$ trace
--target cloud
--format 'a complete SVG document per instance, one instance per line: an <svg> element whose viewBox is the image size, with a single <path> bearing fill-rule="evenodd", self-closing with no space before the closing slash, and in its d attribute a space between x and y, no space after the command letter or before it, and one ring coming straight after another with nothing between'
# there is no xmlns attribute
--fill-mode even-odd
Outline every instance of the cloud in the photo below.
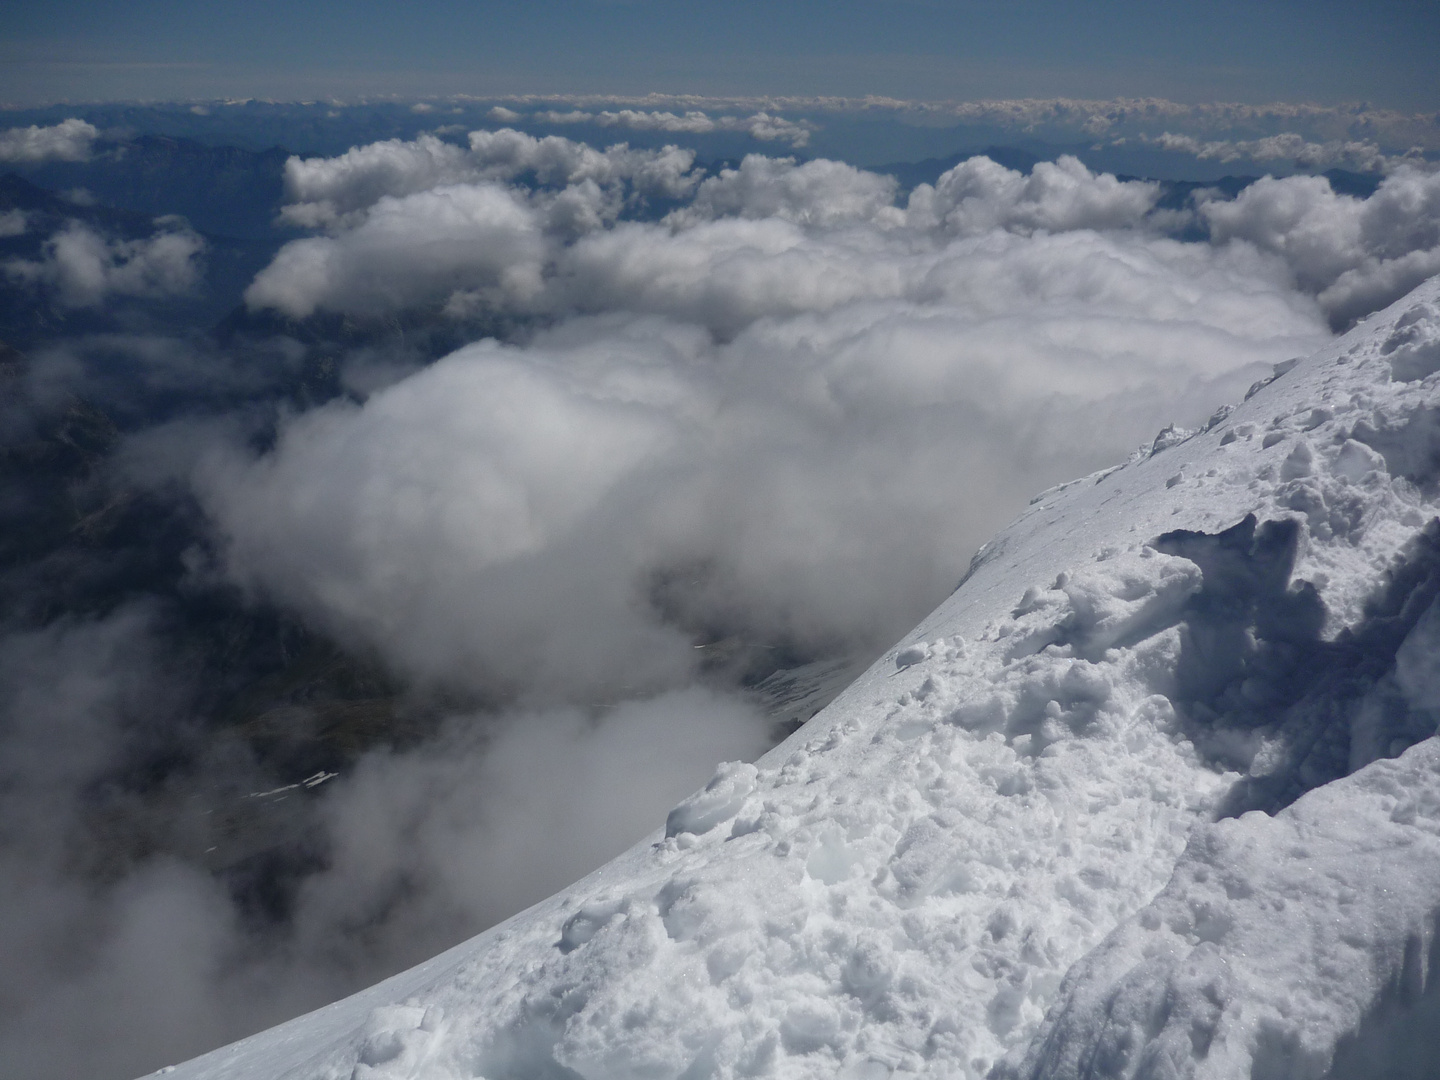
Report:
<svg viewBox="0 0 1440 1080"><path fill-rule="evenodd" d="M900 220L893 207L898 186L893 178L868 172L840 162L818 159L798 165L793 158L777 159L754 154L745 156L737 170L728 168L701 183L691 204L671 214L669 222L679 226L733 215L752 219L774 219L802 225L832 226L844 223L872 222L887 212L893 224Z"/></svg>
<svg viewBox="0 0 1440 1080"><path fill-rule="evenodd" d="M696 658L686 638L653 622L634 593L636 570L616 489L669 452L678 418L646 398L665 394L665 372L603 371L620 357L593 356L594 377L483 342L376 394L362 407L336 405L312 412L285 427L280 453L260 463L223 458L207 464L201 479L205 496L229 538L228 563L237 580L274 591L315 614L342 636L381 643L391 661L416 678L463 687L556 696L618 692L620 684L660 684L687 675ZM317 539L347 537L327 554L316 549ZM282 490L293 512L276 514L273 499Z"/></svg>
<svg viewBox="0 0 1440 1080"><path fill-rule="evenodd" d="M387 196L397 197L475 177L462 149L432 135L422 134L413 141L391 140L356 147L335 158L302 158L292 155L285 163L284 182L289 204L283 209L282 218L288 223L311 228L333 224Z"/></svg>
<svg viewBox="0 0 1440 1080"><path fill-rule="evenodd" d="M601 127L617 127L641 131L658 131L670 133L706 134L718 131L745 133L760 141L783 141L798 149L807 145L816 125L804 120L794 121L763 111L747 116L712 116L701 110L689 110L682 114L666 111L653 111L622 109L617 111L605 110L597 112L544 110L533 113L529 119L540 123L555 124L591 124ZM504 113L513 118L509 122L521 119L520 115L505 109Z"/></svg>
<svg viewBox="0 0 1440 1080"><path fill-rule="evenodd" d="M25 234L28 228L28 217L25 212L18 209L0 213L0 237L11 237Z"/></svg>
<svg viewBox="0 0 1440 1080"><path fill-rule="evenodd" d="M542 315L549 325L519 344L476 343L356 405L335 405L287 422L271 455L218 454L195 477L237 580L305 613L334 634L376 648L414 679L561 697L612 692L617 671L642 688L682 685L695 674L690 635L729 634L811 650L879 648L926 611L977 545L1033 490L1116 459L1170 421L1195 422L1248 385L1261 364L1286 359L1326 338L1316 303L1296 289L1284 255L1246 243L1181 243L1150 228L1158 186L1093 174L1071 157L1023 174L974 157L896 207L893 180L837 163L754 157L701 183L690 202L661 223L589 221L582 230L553 228L554 195L488 181L376 200L354 228L290 244L250 289L252 305L364 312L473 300L494 310ZM563 150L553 176L574 177L575 147L503 132L471 141L516 174Z"/></svg>
<svg viewBox="0 0 1440 1080"><path fill-rule="evenodd" d="M1075 157L1063 154L1056 162L1038 162L1028 175L1002 167L982 155L961 163L940 177L935 186L921 185L910 196L909 215L916 224L971 235L997 228L1020 233L1123 229L1141 226L1159 198L1159 184L1142 181L1121 181L1112 175L1092 173Z"/></svg>
<svg viewBox="0 0 1440 1080"><path fill-rule="evenodd" d="M772 272L797 261L802 246L781 225L812 231L862 227L891 247L897 230L919 243L992 233L1140 230L1156 236L1197 221L1217 244L1242 239L1286 259L1302 289L1317 295L1337 327L1407 290L1436 266L1432 194L1436 173L1400 167L1368 201L1335 195L1322 179L1264 180L1230 202L1202 192L1195 213L1156 210L1161 185L1093 173L1069 155L1022 174L980 156L961 162L932 185L920 184L900 208L893 179L822 158L804 163L749 154L739 166L700 181L685 151L638 152L619 145L602 152L556 137L541 139L506 130L472 133L469 153L431 137L359 148L340 158L290 162L291 220L328 224L335 238L296 241L261 276L246 298L254 306L275 306L292 313L433 304L464 314L514 303L526 312L555 311L557 303L597 311L593 298L575 295L576 274L614 298L596 258L612 256L621 279L644 271L632 261L652 226L614 225L645 192L687 201L665 219L672 234L737 217L761 223L751 230L710 229L710 239L773 256ZM535 243L519 253L470 245L468 258L458 248L442 274L414 274L392 293L360 284L386 275L387 258L409 266L433 239L422 224L439 184L453 185L452 199L486 182L503 186L511 203L522 208ZM894 291L881 259L870 285L847 286L843 276L817 283L821 294L849 298ZM781 283L772 309L788 311L799 286ZM700 243L698 234L665 249L672 258ZM513 273L525 286L494 291L504 273ZM388 228L384 222L403 215L414 228ZM414 200L404 210L384 197ZM541 187L529 190L515 181L527 179ZM1411 221L1397 233L1391 219Z"/></svg>
<svg viewBox="0 0 1440 1080"><path fill-rule="evenodd" d="M321 308L355 314L433 303L460 313L509 304L530 312L627 306L618 290L642 277L655 284L633 309L661 313L656 290L680 291L691 274L711 275L710 291L718 297L742 270L758 291L740 308L704 320L712 329L745 317L896 294L899 264L948 237L998 231L1026 233L1139 227L1158 198L1158 185L1093 174L1074 158L1039 165L1028 177L983 158L972 159L911 193L906 209L895 206L895 180L823 158L805 163L754 155L697 185L687 158L667 152L639 155L622 147L599 155L568 141L503 132L472 134L471 165L493 178L527 176L567 185L557 191L532 191L490 183L451 184L393 198L378 191L404 192L457 169L434 167L437 158L458 162L462 151L431 139L428 144L381 144L334 159L304 163L292 173L292 190L305 208L322 207L338 235L288 244L248 290L247 303L303 316ZM659 225L612 224L624 211L618 181L667 194L694 191L693 198ZM485 225L504 219L508 242L474 240L482 206ZM717 266L706 245L731 253ZM664 264L671 278L662 280L646 268ZM865 246L887 249L870 265ZM848 227L865 227L864 235L839 235ZM738 217L754 225L719 224ZM676 312L694 318L694 306Z"/></svg>
<svg viewBox="0 0 1440 1080"><path fill-rule="evenodd" d="M229 1027L198 991L206 970L219 963L233 922L218 886L202 873L159 861L115 878L147 836L106 834L106 782L138 759L149 740L173 736L172 754L184 744L175 726L187 696L184 679L168 668L151 635L155 613L144 606L128 606L99 621L63 618L39 630L10 629L0 637L0 856L6 888L0 898L0 1041L15 1075L57 1077L85 1074L98 1067L121 1075L153 1066L154 1044L199 1050ZM135 984L148 987L143 999L132 992Z"/></svg>
<svg viewBox="0 0 1440 1080"><path fill-rule="evenodd" d="M329 943L341 926L371 927L370 963L398 967L427 956L476 926L494 922L541 899L652 832L662 821L655 808L670 806L708 780L718 760L753 759L769 745L765 722L745 701L693 688L595 710L567 708L507 716L500 726L475 717L456 717L438 739L414 753L372 755L326 798L322 814L334 847L328 871L308 881L299 899L295 937L303 945ZM396 884L407 885L397 902Z"/></svg>
<svg viewBox="0 0 1440 1080"><path fill-rule="evenodd" d="M84 161L89 158L92 144L100 132L93 125L76 118L69 118L55 125L44 127L33 125L22 128L11 128L0 133L0 163L38 164L47 161Z"/></svg>
<svg viewBox="0 0 1440 1080"><path fill-rule="evenodd" d="M1301 167L1322 170L1340 166L1362 171L1389 172L1402 167L1423 167L1425 163L1417 149L1403 155L1387 154L1372 140L1333 140L1322 143L1313 142L1296 133L1285 133L1252 140L1203 140L1167 132L1155 137L1142 137L1143 141L1167 150L1191 154L1200 159L1213 159L1225 163L1241 160L1265 161L1288 160Z"/></svg>
<svg viewBox="0 0 1440 1080"><path fill-rule="evenodd" d="M204 870L199 852L234 847L258 792L276 784L242 754L206 752L191 716L193 681L156 633L165 615L151 606L129 606L101 619L62 619L43 629L0 633L0 949L0 1039L9 1073L35 1080L133 1076L194 1054L364 986L540 898L646 835L676 801L705 781L717 760L755 757L769 741L765 723L745 700L696 688L594 708L454 716L435 740L411 752L373 751L348 775L291 808L285 822L321 852L285 919L277 919L242 888L244 864L225 876ZM156 759L189 763L172 790L137 790L133 773L154 767ZM633 763L643 756L651 766L637 776Z"/></svg>
<svg viewBox="0 0 1440 1080"><path fill-rule="evenodd" d="M1291 132L1318 143L1340 140L1372 141L1389 150L1440 149L1440 131L1431 112L1410 113L1351 103L1338 105L1286 102L1254 104L1234 102L1181 103L1155 97L1102 99L1040 98L945 101L909 100L873 95L861 97L780 95L715 97L653 93L645 95L518 95L504 100L518 106L595 111L605 108L718 112L752 110L776 114L834 115L872 119L879 117L926 126L945 127L956 125L994 127L1050 138L1096 137L1117 138L1157 137L1168 132L1208 139L1262 138Z"/></svg>
<svg viewBox="0 0 1440 1080"><path fill-rule="evenodd" d="M588 182L615 203L628 189L638 196L655 195L677 198L688 194L700 178L692 173L694 152L671 146L654 151L634 150L621 143L601 151L557 136L538 138L509 129L471 132L468 150L424 133L413 141L390 140L355 148L335 158L287 159L284 180L289 204L282 209L283 221L308 228L355 226L382 197L398 198L444 185L508 181L527 174L543 185L578 188Z"/></svg>
<svg viewBox="0 0 1440 1080"><path fill-rule="evenodd" d="M451 185L399 197L384 195L369 210L360 224L336 238L316 237L289 242L246 290L245 299L252 307L272 307L299 318L320 308L358 314L400 309L459 292L491 294L498 305L537 293L545 250L539 217L523 198L495 184Z"/></svg>
<svg viewBox="0 0 1440 1080"><path fill-rule="evenodd" d="M1243 241L1284 258L1302 289L1314 294L1337 328L1395 300L1440 270L1440 173L1403 168L1388 176L1368 200L1334 193L1325 177L1262 178L1231 200L1209 199L1198 207L1216 242Z"/></svg>
<svg viewBox="0 0 1440 1080"><path fill-rule="evenodd" d="M1184 214L1156 212L1159 185L1092 173L1073 157L1038 165L1027 175L972 157L896 206L893 180L839 163L754 156L701 182L689 200L659 223L619 219L598 185L614 158L504 131L471 135L474 160L535 186L492 179L377 200L350 227L289 245L251 288L250 303L370 314L427 305L537 320L511 344L477 343L355 405L336 406L289 422L271 455L224 454L195 480L223 541L230 574L345 638L379 650L412 679L564 696L606 692L620 666L645 689L682 685L695 674L689 639L726 632L815 653L878 648L926 611L972 549L1021 504L1019 495L1117 459L1168 422L1196 423L1269 364L1315 347L1334 326L1387 301L1429 271L1440 236L1434 175L1399 171L1368 201L1336 195L1320 177L1262 181L1229 202L1205 192L1189 219L1210 230L1210 242L1183 242L1166 234ZM466 202L500 209L490 218L455 214Z"/></svg>
<svg viewBox="0 0 1440 1080"><path fill-rule="evenodd" d="M1245 245L1184 244L1131 227L1154 201L1154 187L1091 176L1075 163L1029 177L974 162L903 210L887 204L891 181L841 165L752 160L707 182L676 221L599 228L509 266L543 267L542 290L523 301L550 321L522 344L476 343L356 405L336 405L289 421L271 455L221 454L196 476L236 579L304 612L337 635L375 647L414 679L564 695L612 692L617 670L647 689L683 684L693 676L692 635L729 633L815 651L879 648L930 608L974 548L1035 489L1118 458L1172 419L1195 423L1251 382L1259 366L1301 352L1326 337L1315 303L1292 290L1284 261ZM357 263L389 270L387 289L421 281L428 236L411 222L390 248L369 247ZM467 267L504 246L465 244ZM349 234L319 240L337 253L375 217ZM341 295L382 299L369 287ZM302 296L298 280L275 295Z"/></svg>
<svg viewBox="0 0 1440 1080"><path fill-rule="evenodd" d="M200 257L205 249L204 240L179 218L155 219L161 229L148 239L111 240L80 221L71 221L45 242L39 260L12 259L0 264L0 268L12 282L49 289L58 303L69 308L97 307L112 295L159 298L182 295L195 289L201 277Z"/></svg>

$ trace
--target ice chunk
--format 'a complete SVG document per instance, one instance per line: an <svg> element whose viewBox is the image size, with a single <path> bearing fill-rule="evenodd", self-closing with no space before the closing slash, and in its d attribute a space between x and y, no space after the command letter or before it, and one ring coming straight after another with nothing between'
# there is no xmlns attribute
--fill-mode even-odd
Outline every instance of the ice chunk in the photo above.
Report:
<svg viewBox="0 0 1440 1080"><path fill-rule="evenodd" d="M1385 458L1365 444L1354 439L1347 439L1342 445L1333 465L1334 474L1356 484L1372 472L1385 473Z"/></svg>
<svg viewBox="0 0 1440 1080"><path fill-rule="evenodd" d="M923 642L918 642L905 647L898 651L895 658L896 669L903 669L914 665L928 658L930 654L929 644Z"/></svg>
<svg viewBox="0 0 1440 1080"><path fill-rule="evenodd" d="M1063 629L1063 639L1073 643L1080 655L1097 656L1119 645L1134 644L1176 623L1187 600L1201 588L1202 574L1194 562L1152 553L1149 558L1135 554L1127 554L1077 570L1062 586L1071 610Z"/></svg>
<svg viewBox="0 0 1440 1080"><path fill-rule="evenodd" d="M725 762L718 767L715 775L705 788L691 796L672 809L667 818L666 837L673 837L684 833L703 834L739 812L747 796L755 789L758 772L754 765L741 762Z"/></svg>
<svg viewBox="0 0 1440 1080"><path fill-rule="evenodd" d="M1393 378L1398 381L1415 381L1423 379L1440 369L1440 309L1430 303L1420 303L1408 310L1396 323L1393 331L1380 348L1382 355L1388 356Z"/></svg>
<svg viewBox="0 0 1440 1080"><path fill-rule="evenodd" d="M1281 466L1280 477L1282 481L1290 481L1311 475L1313 468L1313 453L1307 441L1299 438Z"/></svg>

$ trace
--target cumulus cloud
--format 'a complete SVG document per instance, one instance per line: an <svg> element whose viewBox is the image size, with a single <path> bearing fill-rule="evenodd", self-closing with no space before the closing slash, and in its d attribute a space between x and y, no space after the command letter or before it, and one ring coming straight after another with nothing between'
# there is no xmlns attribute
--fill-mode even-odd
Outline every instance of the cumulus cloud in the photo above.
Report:
<svg viewBox="0 0 1440 1080"><path fill-rule="evenodd" d="M203 498L226 541L229 572L344 635L379 649L415 678L565 694L604 693L621 667L643 687L681 685L693 675L692 636L730 632L810 650L879 648L932 605L978 543L1031 492L1082 468L1111 462L1173 418L1193 422L1251 382L1259 364L1286 358L1325 338L1315 304L1292 290L1284 261L1246 245L1184 244L1134 228L1154 202L1155 187L1094 176L1072 161L1026 176L974 161L896 208L891 181L841 165L753 159L702 184L689 208L665 223L624 222L547 249L541 291L525 301L552 321L522 345L474 344L357 405L334 406L292 421L269 456L220 455L198 476ZM398 247L364 265L397 266ZM367 224L324 244L366 235ZM393 280L421 281L417 268Z"/></svg>
<svg viewBox="0 0 1440 1080"><path fill-rule="evenodd" d="M357 312L471 303L546 320L517 344L475 344L357 405L337 406L294 420L269 456L219 455L198 480L237 578L392 658L413 678L569 694L602 691L621 663L646 688L683 684L694 672L686 635L736 631L810 650L877 648L923 613L969 551L1018 506L1019 495L1115 459L1169 421L1193 422L1243 389L1259 366L1311 348L1335 325L1401 293L1429 268L1440 225L1431 175L1396 172L1370 200L1335 195L1322 178L1264 180L1230 202L1203 195L1195 212L1212 242L1182 242L1165 234L1175 218L1155 211L1159 185L1093 173L1069 157L1022 174L980 157L962 163L896 206L894 181L841 163L752 157L703 181L686 204L658 223L569 214L557 228L556 207L583 184L545 192L491 180L378 199L353 227L290 245L251 287L251 303ZM573 179L577 162L603 167L572 145L501 132L472 134L472 152L515 177ZM492 216L455 214L468 199Z"/></svg>
<svg viewBox="0 0 1440 1080"><path fill-rule="evenodd" d="M694 152L671 146L656 151L632 150L623 143L600 150L556 136L538 138L510 129L471 132L468 150L427 134L412 141L390 140L355 148L335 158L287 159L284 180L289 203L282 211L282 220L305 228L354 226L366 211L384 197L398 198L444 185L490 181L503 182L527 174L543 185L577 188L591 184L613 204L625 193L677 198L689 193L700 178L692 173Z"/></svg>
<svg viewBox="0 0 1440 1080"><path fill-rule="evenodd" d="M933 187L921 184L910 197L909 214L914 224L932 228L943 225L947 230L971 236L994 228L1020 233L1122 229L1140 226L1159 198L1159 184L1142 181L1121 181L1109 174L1093 174L1075 157L1064 154L1055 162L1038 162L1028 175L1007 169L982 156L969 159L946 172Z"/></svg>
<svg viewBox="0 0 1440 1080"><path fill-rule="evenodd" d="M58 124L46 127L35 126L11 128L0 133L0 163L38 164L47 161L83 161L89 158L92 144L100 132L93 125L77 118L68 118Z"/></svg>
<svg viewBox="0 0 1440 1080"><path fill-rule="evenodd" d="M336 236L292 241L247 291L247 302L305 316L318 308L348 312L375 311L433 302L460 312L509 302L530 312L610 307L665 313L656 290L677 294L693 276L710 276L710 292L735 295L741 273L754 295L745 303L755 314L718 315L705 323L734 331L734 319L897 294L899 265L958 236L1134 228L1146 223L1159 193L1158 185L1093 174L1074 157L1039 165L1027 176L983 158L971 159L911 193L906 208L895 206L895 180L823 158L805 163L756 155L701 182L688 170L692 159L666 151L648 155L613 147L603 155L571 142L504 132L472 134L471 162L484 161L489 181L433 187L407 195L377 195L381 191L403 192L458 173L463 152L433 139L424 144L384 143L334 159L293 164L291 189L307 216L332 222ZM693 191L693 197L658 226L629 223L610 228L625 207L615 186L618 179L666 193ZM508 234L528 236L530 243L479 243L453 210L459 202L503 210ZM555 191L524 191L499 180L522 175L567 185ZM643 278L654 284L632 305L619 297L625 282ZM674 311L693 318L693 304ZM649 269L664 264L668 278Z"/></svg>
<svg viewBox="0 0 1440 1080"><path fill-rule="evenodd" d="M807 145L816 125L804 120L794 121L761 110L750 116L712 116L701 110L689 110L680 115L669 111L622 109L595 112L544 110L532 114L531 119L540 123L557 124L591 124L601 127L616 127L642 131L658 131L670 133L705 134L718 131L741 132L761 141L783 141L798 149ZM504 113L519 119L519 115L507 109Z"/></svg>
<svg viewBox="0 0 1440 1080"><path fill-rule="evenodd" d="M1285 258L1301 288L1315 294L1335 326L1340 327L1397 299L1440 270L1440 173L1404 168L1387 177L1368 200L1335 193L1325 177L1264 178L1242 191L1234 200L1204 200L1199 208L1216 242L1242 241Z"/></svg>
<svg viewBox="0 0 1440 1080"><path fill-rule="evenodd" d="M271 455L217 454L196 478L225 543L229 572L343 636L379 650L415 679L561 695L609 692L617 669L645 688L681 685L693 676L692 636L734 631L811 650L879 648L926 610L977 544L1029 493L1084 467L1109 463L1172 419L1193 422L1247 385L1257 369L1324 340L1317 306L1295 288L1283 255L1253 243L1180 243L1149 228L1158 186L1091 173L1074 158L1037 167L1028 177L982 158L967 161L896 207L894 181L844 165L754 157L701 183L690 202L661 223L593 221L568 235L547 223L552 203L494 180L378 199L354 228L290 244L252 286L249 300L300 313L318 308L369 313L478 295L496 309L542 313L551 325L522 344L474 344L359 404L336 405L292 420ZM560 150L573 177L573 148L502 132L471 141L514 148L513 174Z"/></svg>
<svg viewBox="0 0 1440 1080"><path fill-rule="evenodd" d="M304 238L287 244L246 291L246 303L303 317L320 308L354 314L384 312L429 302L447 302L452 313L525 304L540 292L544 261L563 242L614 221L628 203L650 196L674 198L691 192L699 181L692 151L669 147L647 152L619 144L600 151L558 136L539 138L506 129L471 132L468 151L426 134L413 141L392 140L358 148L332 159L288 159L285 182L292 201L281 214L291 224L328 228L333 236ZM542 188L534 191L504 183L523 176Z"/></svg>
<svg viewBox="0 0 1440 1080"><path fill-rule="evenodd" d="M204 240L179 218L157 218L160 229L149 238L130 240L110 239L80 221L72 221L45 242L40 260L12 259L0 264L0 268L13 283L45 287L61 305L72 307L96 307L111 295L158 298L181 295L193 290L200 279Z"/></svg>
<svg viewBox="0 0 1440 1080"><path fill-rule="evenodd" d="M336 238L312 237L288 243L247 289L245 298L252 307L272 307L294 316L305 317L322 306L330 310L356 314L399 309L462 291L473 295L482 289L498 302L522 299L538 291L543 257L542 224L528 202L496 184L445 185L402 197L381 196L359 225Z"/></svg>
<svg viewBox="0 0 1440 1080"><path fill-rule="evenodd" d="M832 226L844 223L869 223L885 215L894 225L901 221L893 207L897 186L893 178L870 173L841 162L819 159L799 165L791 158L777 159L755 154L745 156L738 169L726 169L701 183L691 204L669 216L670 224L681 225L728 216L779 220L804 225Z"/></svg>

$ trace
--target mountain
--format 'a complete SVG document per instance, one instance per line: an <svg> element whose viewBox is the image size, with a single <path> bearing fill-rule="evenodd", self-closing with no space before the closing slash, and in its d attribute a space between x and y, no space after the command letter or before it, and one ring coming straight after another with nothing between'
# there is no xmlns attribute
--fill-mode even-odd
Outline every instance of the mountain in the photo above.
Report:
<svg viewBox="0 0 1440 1080"><path fill-rule="evenodd" d="M830 1077L1432 1076L1440 989L1433 965L1440 947L1440 577L1440 381L1440 279L1434 279L1308 359L1284 366L1198 432L1167 430L1123 465L1053 488L979 552L957 592L823 711L756 764L726 763L647 840L566 890L448 952L352 997L169 1071L170 1080L451 1078Z"/></svg>
<svg viewBox="0 0 1440 1080"><path fill-rule="evenodd" d="M126 140L101 140L90 157L82 161L52 161L17 167L39 186L61 190L81 189L98 202L150 217L180 213L200 232L251 240L267 240L276 234L274 222L283 201L283 171L290 151L277 146L258 152L233 146L215 146L184 138L145 134Z"/></svg>
<svg viewBox="0 0 1440 1080"><path fill-rule="evenodd" d="M96 197L94 191L60 193L12 172L0 175L0 213L20 226L0 234L0 337L27 349L78 334L132 331L183 333L218 321L235 310L247 285L287 238L280 232L263 233L243 208L232 214L216 208L230 205L225 188L209 189L201 200L169 200L174 191L156 185L146 198L127 199L123 190L115 204ZM96 274L119 273L128 262L132 276L147 259L147 243L169 232L194 239L195 280L185 288L131 288L130 295L109 293L105 304L65 298L55 280L88 281ZM236 224L239 235L189 230L194 220L172 218L176 208L198 212L202 222ZM57 239L78 229L84 242L71 249L69 273L58 267ZM137 187L144 188L144 174L134 178Z"/></svg>

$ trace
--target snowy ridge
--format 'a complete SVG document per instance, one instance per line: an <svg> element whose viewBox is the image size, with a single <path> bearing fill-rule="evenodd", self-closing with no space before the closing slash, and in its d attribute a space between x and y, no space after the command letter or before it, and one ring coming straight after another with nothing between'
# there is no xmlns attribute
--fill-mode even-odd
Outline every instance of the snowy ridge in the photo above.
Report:
<svg viewBox="0 0 1440 1080"><path fill-rule="evenodd" d="M1440 279L1427 284L1191 434L1170 432L1128 464L1051 490L981 552L957 593L812 721L754 765L730 764L670 814L666 827L592 875L482 935L365 992L172 1070L173 1078L334 1078L338 1080L719 1077L1310 1077L1426 1073L1418 1033L1440 997L1431 968L1440 899L1440 633L1440 532L1432 527L1440 451Z"/></svg>

